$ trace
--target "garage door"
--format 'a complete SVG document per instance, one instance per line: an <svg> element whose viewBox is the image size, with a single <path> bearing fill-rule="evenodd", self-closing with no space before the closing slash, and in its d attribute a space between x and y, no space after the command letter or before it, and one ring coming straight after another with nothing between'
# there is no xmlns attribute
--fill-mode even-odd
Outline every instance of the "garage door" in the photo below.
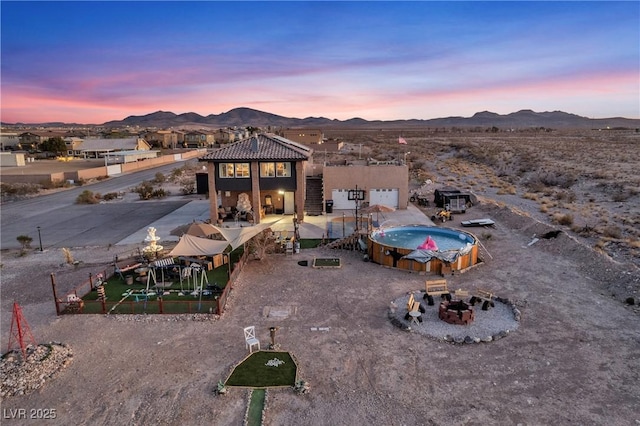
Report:
<svg viewBox="0 0 640 426"><path fill-rule="evenodd" d="M348 200L348 196L349 190L347 189L332 189L332 197L334 204L333 209L355 209L356 205L354 200Z"/></svg>
<svg viewBox="0 0 640 426"><path fill-rule="evenodd" d="M371 189L369 193L370 205L380 204L396 208L398 208L399 198L399 189Z"/></svg>

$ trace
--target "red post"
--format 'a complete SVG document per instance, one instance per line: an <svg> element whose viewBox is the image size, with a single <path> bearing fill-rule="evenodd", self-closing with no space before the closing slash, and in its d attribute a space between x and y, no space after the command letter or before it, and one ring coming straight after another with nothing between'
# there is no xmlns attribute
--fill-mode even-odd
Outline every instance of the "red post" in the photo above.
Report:
<svg viewBox="0 0 640 426"><path fill-rule="evenodd" d="M105 298L100 298L101 304L102 314L106 314L107 313L106 308L106 302Z"/></svg>
<svg viewBox="0 0 640 426"><path fill-rule="evenodd" d="M160 297L158 298L159 308L159 313L162 314L163 314L163 302L162 297Z"/></svg>

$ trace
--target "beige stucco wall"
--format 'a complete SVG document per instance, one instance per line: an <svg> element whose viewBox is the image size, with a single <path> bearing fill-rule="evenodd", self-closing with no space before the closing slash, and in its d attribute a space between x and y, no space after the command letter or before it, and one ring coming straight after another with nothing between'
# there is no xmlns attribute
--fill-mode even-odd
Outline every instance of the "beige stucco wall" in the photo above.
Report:
<svg viewBox="0 0 640 426"><path fill-rule="evenodd" d="M408 204L408 167L405 165L388 165L362 166L353 165L349 166L325 166L323 170L323 189L325 201L332 198L332 189L355 189L357 184L358 189L362 189L367 191L365 202L369 202L369 194L367 190L377 188L398 189L398 203L400 209L406 209Z"/></svg>

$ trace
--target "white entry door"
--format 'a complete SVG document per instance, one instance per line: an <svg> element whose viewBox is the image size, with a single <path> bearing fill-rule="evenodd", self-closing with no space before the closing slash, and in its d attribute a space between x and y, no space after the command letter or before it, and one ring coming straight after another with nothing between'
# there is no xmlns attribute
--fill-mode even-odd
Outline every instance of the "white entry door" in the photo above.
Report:
<svg viewBox="0 0 640 426"><path fill-rule="evenodd" d="M284 214L294 214L295 210L295 192L291 191L286 191L284 194Z"/></svg>
<svg viewBox="0 0 640 426"><path fill-rule="evenodd" d="M369 194L370 198L370 205L379 204L389 206L394 208L398 208L399 198L399 193L398 189L386 189L374 189L370 190Z"/></svg>

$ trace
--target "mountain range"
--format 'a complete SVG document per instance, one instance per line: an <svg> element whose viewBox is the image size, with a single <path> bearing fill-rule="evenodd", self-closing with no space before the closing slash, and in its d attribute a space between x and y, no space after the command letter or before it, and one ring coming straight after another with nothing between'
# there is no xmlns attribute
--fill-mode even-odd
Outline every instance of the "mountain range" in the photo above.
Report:
<svg viewBox="0 0 640 426"><path fill-rule="evenodd" d="M573 128L579 129L592 128L640 128L640 119L631 119L620 117L593 119L561 111L545 112L535 112L531 110L524 110L504 115L486 111L477 113L470 117L455 116L443 118L427 119L416 119L383 121L379 120L371 121L360 118L344 120L331 119L323 117L291 118L244 107L239 107L218 115L212 114L204 116L192 112L180 114L163 111L159 111L140 116L130 116L120 120L106 122L102 126L110 128L132 127L151 128L221 128L225 127L296 128L308 127L326 129L402 129L432 127L496 127L501 129L544 128L564 129ZM68 126L71 124L59 123L41 123L37 126Z"/></svg>

